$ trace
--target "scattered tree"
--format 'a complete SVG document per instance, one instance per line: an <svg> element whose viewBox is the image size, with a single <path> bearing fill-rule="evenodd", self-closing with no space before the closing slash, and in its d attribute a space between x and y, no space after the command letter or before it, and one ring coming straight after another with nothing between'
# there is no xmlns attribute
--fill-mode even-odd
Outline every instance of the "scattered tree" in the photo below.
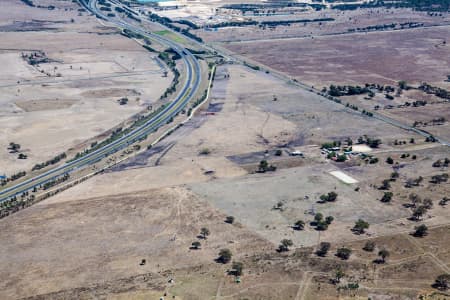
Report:
<svg viewBox="0 0 450 300"><path fill-rule="evenodd" d="M342 248L338 248L337 251L336 256L344 260L347 260L350 256L352 252L352 250L348 248L344 247L340 247Z"/></svg>
<svg viewBox="0 0 450 300"><path fill-rule="evenodd" d="M241 262L233 262L232 265L232 270L229 272L233 275L237 276L241 276L243 273L243 263Z"/></svg>
<svg viewBox="0 0 450 300"><path fill-rule="evenodd" d="M378 252L378 256L380 256L382 264L386 262L386 258L389 257L390 254L388 250L384 249L382 249Z"/></svg>
<svg viewBox="0 0 450 300"><path fill-rule="evenodd" d="M356 221L354 226L351 230L357 234L361 234L365 233L365 230L369 228L369 223L361 219L360 219Z"/></svg>
<svg viewBox="0 0 450 300"><path fill-rule="evenodd" d="M431 209L433 207L433 203L431 199L427 198L423 200L423 206L427 209Z"/></svg>
<svg viewBox="0 0 450 300"><path fill-rule="evenodd" d="M415 194L416 193L411 193L409 196L409 200L411 201L411 205L412 207L416 207L416 205L422 201L419 195Z"/></svg>
<svg viewBox="0 0 450 300"><path fill-rule="evenodd" d="M200 234L202 237L202 238L206 240L207 238L208 235L209 237L210 233L210 232L208 228L204 227L202 228L201 229Z"/></svg>
<svg viewBox="0 0 450 300"><path fill-rule="evenodd" d="M335 272L335 275L333 281L335 283L340 283L340 281L345 275L345 274L340 267L338 267Z"/></svg>
<svg viewBox="0 0 450 300"><path fill-rule="evenodd" d="M412 219L417 221L421 219L421 218L427 211L426 207L422 205L413 210L412 215Z"/></svg>
<svg viewBox="0 0 450 300"><path fill-rule="evenodd" d="M425 224L421 224L421 225L415 227L415 233L414 231L413 236L418 237L422 237L426 235L427 235L428 228Z"/></svg>
<svg viewBox="0 0 450 300"><path fill-rule="evenodd" d="M434 287L440 290L446 290L450 288L450 274L442 274L438 276L437 277L433 286Z"/></svg>
<svg viewBox="0 0 450 300"><path fill-rule="evenodd" d="M334 219L335 218L331 216L327 216L325 219L326 224L330 225L333 221Z"/></svg>
<svg viewBox="0 0 450 300"><path fill-rule="evenodd" d="M332 245L328 242L321 242L318 249L317 249L316 253L317 255L322 257L326 256L326 255L329 250L331 246Z"/></svg>
<svg viewBox="0 0 450 300"><path fill-rule="evenodd" d="M195 249L196 250L200 249L201 245L202 244L198 241L194 241L191 245L191 249Z"/></svg>
<svg viewBox="0 0 450 300"><path fill-rule="evenodd" d="M296 221L293 227L296 230L303 230L305 225L305 222L303 220L300 220Z"/></svg>
<svg viewBox="0 0 450 300"><path fill-rule="evenodd" d="M233 224L235 219L233 216L227 216L225 222L229 224Z"/></svg>
<svg viewBox="0 0 450 300"><path fill-rule="evenodd" d="M382 181L382 185L378 188L381 190L389 190L391 186L390 184L390 180L385 179L385 180Z"/></svg>
<svg viewBox="0 0 450 300"><path fill-rule="evenodd" d="M445 206L448 204L446 203L450 201L450 198L445 197L439 201L439 205L441 206Z"/></svg>
<svg viewBox="0 0 450 300"><path fill-rule="evenodd" d="M391 164L395 163L394 162L394 160L390 157L389 157L386 159L386 163Z"/></svg>
<svg viewBox="0 0 450 300"><path fill-rule="evenodd" d="M283 239L283 241L282 239L278 248L279 253L280 252L284 252L289 251L289 247L292 246L293 246L293 244L292 240L288 239Z"/></svg>
<svg viewBox="0 0 450 300"><path fill-rule="evenodd" d="M231 261L232 256L232 252L228 249L221 249L219 252L219 257L218 255L217 261L224 264L229 263L227 262Z"/></svg>
<svg viewBox="0 0 450 300"><path fill-rule="evenodd" d="M363 249L364 250L370 252L372 252L375 248L375 242L371 241L367 241L364 246Z"/></svg>
<svg viewBox="0 0 450 300"><path fill-rule="evenodd" d="M386 203L391 202L393 195L393 193L391 192L384 192L384 194L382 198L381 197L381 202L382 202Z"/></svg>
<svg viewBox="0 0 450 300"><path fill-rule="evenodd" d="M320 196L321 201L324 202L333 202L337 200L338 194L336 192L332 191L327 194L324 194Z"/></svg>

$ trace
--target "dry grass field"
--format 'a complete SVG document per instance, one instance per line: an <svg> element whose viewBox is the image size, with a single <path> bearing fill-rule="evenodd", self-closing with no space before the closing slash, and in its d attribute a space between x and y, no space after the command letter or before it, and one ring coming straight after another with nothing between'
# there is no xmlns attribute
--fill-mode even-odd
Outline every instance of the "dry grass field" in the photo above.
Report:
<svg viewBox="0 0 450 300"><path fill-rule="evenodd" d="M328 86L332 84L357 84L362 85L366 83L395 84L402 79L415 84L423 82L443 84L448 75L450 51L450 45L441 43L450 38L448 27L387 32L357 33L353 34L324 36L319 36L312 38L299 38L284 40L270 40L224 44L225 47L242 56L266 65L276 70L286 73L300 81L319 87Z"/></svg>
<svg viewBox="0 0 450 300"><path fill-rule="evenodd" d="M218 65L209 100L191 120L150 149L141 152L98 175L58 194L0 220L0 299L160 299L193 300L214 299L371 300L450 299L449 291L440 291L432 287L437 275L450 273L450 206L438 203L450 194L450 181L435 183L433 176L449 173L449 166L433 166L434 162L450 157L448 146L425 142L423 136L395 127L280 79L272 72L256 71L239 64ZM77 5L69 1L33 0L43 5L55 5L57 9L31 8L16 0L0 2L0 8L10 5L11 13L0 9L0 63L8 66L0 76L0 174L25 169L106 131L156 101L170 83L153 54L84 13L79 14ZM278 39L283 33L273 32L265 40L249 41L265 33L228 29L204 33L208 41L232 37L239 32L246 41L221 44L247 60L261 63L310 85L381 83L395 85L400 79L416 85L423 80L448 89L449 45L440 43L449 35L446 27L326 36L348 28L349 18L355 19L351 27L389 22L396 18L383 9L379 14L358 11L342 13L327 10L310 14L311 18L332 15L337 18L336 27L308 25L306 30L295 26L288 29L297 34L310 30L321 36L312 38ZM345 101L366 109L373 109L375 105L401 104L423 98L430 104L419 108L402 108L379 111L408 124L415 118L430 118L448 114L447 103L416 89L409 89L388 102L381 92L368 101L361 96L341 97ZM350 154L346 162L329 160L320 148L324 142L353 140L354 151L367 151L369 156ZM181 17L195 14L215 15L219 6L240 1L199 1L160 14ZM43 50L51 61L31 66L22 57L22 53ZM442 22L424 13L401 10L405 20L421 20L429 25ZM319 230L314 223L315 213L334 217L326 230ZM6 150L10 142L18 142L29 159L21 160ZM356 144L359 136L382 140L377 148ZM351 230L359 218L370 224L364 233L356 234ZM229 249L233 255L229 264L217 261L220 249ZM410 218L416 207L427 204L429 208L416 220ZM261 160L266 160L277 169L262 173L258 169ZM422 237L413 236L415 226L425 224L429 231ZM233 262L243 263L243 274L238 278L232 274ZM335 254L342 246L352 250L348 259L341 259ZM333 170L354 178L354 183L347 183L332 175ZM293 241L288 251L277 251L283 238ZM330 243L329 251L320 257L316 252L324 241ZM427 128L447 138L446 125ZM330 192L338 193L336 201L322 201L321 196ZM306 222L302 231L292 228L298 219ZM392 199L387 203L380 201L386 192L392 192ZM379 260L382 249L390 252L384 262ZM117 99L128 97L128 105L119 105ZM418 194L421 201L412 205L412 194ZM202 227L210 230L206 238L200 234ZM289 155L293 150L302 151L302 156ZM372 251L365 250L368 241L374 244ZM200 249L191 247L195 241L201 242ZM388 180L388 188L381 189L384 180ZM235 222L225 222L232 215ZM173 125L167 124L158 134Z"/></svg>

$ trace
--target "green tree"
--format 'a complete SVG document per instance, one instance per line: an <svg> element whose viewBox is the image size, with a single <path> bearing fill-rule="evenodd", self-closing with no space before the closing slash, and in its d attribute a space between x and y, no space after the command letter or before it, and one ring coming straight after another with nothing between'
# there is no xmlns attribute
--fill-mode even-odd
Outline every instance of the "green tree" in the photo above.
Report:
<svg viewBox="0 0 450 300"><path fill-rule="evenodd" d="M325 219L326 224L328 224L329 225L333 222L334 218L333 216L327 216Z"/></svg>
<svg viewBox="0 0 450 300"><path fill-rule="evenodd" d="M398 82L398 85L400 89L404 90L408 89L408 86L406 81L402 80Z"/></svg>
<svg viewBox="0 0 450 300"><path fill-rule="evenodd" d="M335 273L334 282L336 283L340 283L340 281L345 275L345 274L340 267L336 269Z"/></svg>
<svg viewBox="0 0 450 300"><path fill-rule="evenodd" d="M421 218L427 211L426 207L422 205L414 209L412 213L412 219L417 221L421 219Z"/></svg>
<svg viewBox="0 0 450 300"><path fill-rule="evenodd" d="M232 256L232 252L228 249L224 248L226 249L221 249L219 252L219 257L218 255L217 261L222 263L225 264L231 261Z"/></svg>
<svg viewBox="0 0 450 300"><path fill-rule="evenodd" d="M391 157L387 157L386 162L386 163L391 164L395 163L394 162L394 161Z"/></svg>
<svg viewBox="0 0 450 300"><path fill-rule="evenodd" d="M364 246L363 249L364 250L370 252L372 252L375 248L375 242L371 241L367 241Z"/></svg>
<svg viewBox="0 0 450 300"><path fill-rule="evenodd" d="M433 286L438 289L441 290L446 290L450 288L450 274L442 274L436 277L438 278L435 279L435 283Z"/></svg>
<svg viewBox="0 0 450 300"><path fill-rule="evenodd" d="M202 244L198 241L194 241L191 245L191 248L196 250L200 249L201 245Z"/></svg>
<svg viewBox="0 0 450 300"><path fill-rule="evenodd" d="M241 262L233 262L232 265L232 271L231 273L236 276L241 276L243 273L243 263Z"/></svg>
<svg viewBox="0 0 450 300"><path fill-rule="evenodd" d="M235 219L233 216L227 216L225 222L231 224L233 224Z"/></svg>
<svg viewBox="0 0 450 300"><path fill-rule="evenodd" d="M342 247L337 249L336 256L344 260L347 260L350 256L352 252L352 250L348 248L344 247Z"/></svg>
<svg viewBox="0 0 450 300"><path fill-rule="evenodd" d="M378 188L381 190L389 190L391 187L390 182L391 181L386 179L382 181L382 185Z"/></svg>
<svg viewBox="0 0 450 300"><path fill-rule="evenodd" d="M353 227L352 231L358 234L362 234L366 231L365 230L369 228L369 223L361 219L358 219L355 223L354 227Z"/></svg>
<svg viewBox="0 0 450 300"><path fill-rule="evenodd" d="M393 195L393 193L391 192L384 192L384 194L382 198L381 197L381 202L382 202L386 203L391 202Z"/></svg>
<svg viewBox="0 0 450 300"><path fill-rule="evenodd" d="M202 238L206 240L207 238L210 234L210 232L208 228L204 227L202 228L201 229L200 234L202 237Z"/></svg>
<svg viewBox="0 0 450 300"><path fill-rule="evenodd" d="M418 237L422 237L426 235L428 231L428 227L424 224L422 224L420 225L415 227L415 233L414 231L413 236Z"/></svg>
<svg viewBox="0 0 450 300"><path fill-rule="evenodd" d="M279 253L280 252L284 252L289 251L289 247L292 246L293 246L293 244L292 240L288 239L283 239L283 241L282 239L278 248Z"/></svg>
<svg viewBox="0 0 450 300"><path fill-rule="evenodd" d="M323 219L323 214L321 213L316 213L314 218L315 222L321 222Z"/></svg>
<svg viewBox="0 0 450 300"><path fill-rule="evenodd" d="M388 250L384 249L382 249L378 252L378 256L380 256L382 264L386 262L386 258L389 257L390 254Z"/></svg>
<svg viewBox="0 0 450 300"><path fill-rule="evenodd" d="M266 172L268 169L269 165L267 161L265 160L261 160L263 161L260 161L258 168L259 172Z"/></svg>
<svg viewBox="0 0 450 300"><path fill-rule="evenodd" d="M303 230L305 225L305 222L303 220L299 220L295 222L294 225L294 229L297 230Z"/></svg>
<svg viewBox="0 0 450 300"><path fill-rule="evenodd" d="M326 256L326 255L329 250L331 246L332 245L328 242L321 242L318 249L317 249L316 253L317 255L322 257Z"/></svg>

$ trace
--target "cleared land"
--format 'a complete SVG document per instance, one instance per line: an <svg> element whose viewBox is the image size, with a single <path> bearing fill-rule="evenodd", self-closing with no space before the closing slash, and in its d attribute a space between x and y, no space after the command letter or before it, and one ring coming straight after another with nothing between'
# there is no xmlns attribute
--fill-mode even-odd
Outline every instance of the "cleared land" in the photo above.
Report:
<svg viewBox="0 0 450 300"><path fill-rule="evenodd" d="M450 39L449 29L445 27L386 32L359 33L346 35L324 36L283 40L267 40L261 41L223 44L225 47L240 55L259 62L279 71L286 73L300 81L319 87L328 86L332 84L355 84L364 85L365 83L394 84L401 80L405 80L411 83L419 83L423 82L444 84L450 65L450 45L442 42Z"/></svg>

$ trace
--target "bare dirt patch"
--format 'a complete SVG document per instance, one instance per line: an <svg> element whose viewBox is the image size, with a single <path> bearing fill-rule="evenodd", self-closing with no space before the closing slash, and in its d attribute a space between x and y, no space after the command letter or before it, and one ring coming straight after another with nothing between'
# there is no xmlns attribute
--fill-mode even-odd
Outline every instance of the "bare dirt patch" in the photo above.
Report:
<svg viewBox="0 0 450 300"><path fill-rule="evenodd" d="M55 110L68 108L70 107L78 101L76 100L71 100L67 99L63 100L54 99L50 99L48 100L43 100L35 101L37 100L20 101L20 100L14 103L22 109L27 112L46 110Z"/></svg>

